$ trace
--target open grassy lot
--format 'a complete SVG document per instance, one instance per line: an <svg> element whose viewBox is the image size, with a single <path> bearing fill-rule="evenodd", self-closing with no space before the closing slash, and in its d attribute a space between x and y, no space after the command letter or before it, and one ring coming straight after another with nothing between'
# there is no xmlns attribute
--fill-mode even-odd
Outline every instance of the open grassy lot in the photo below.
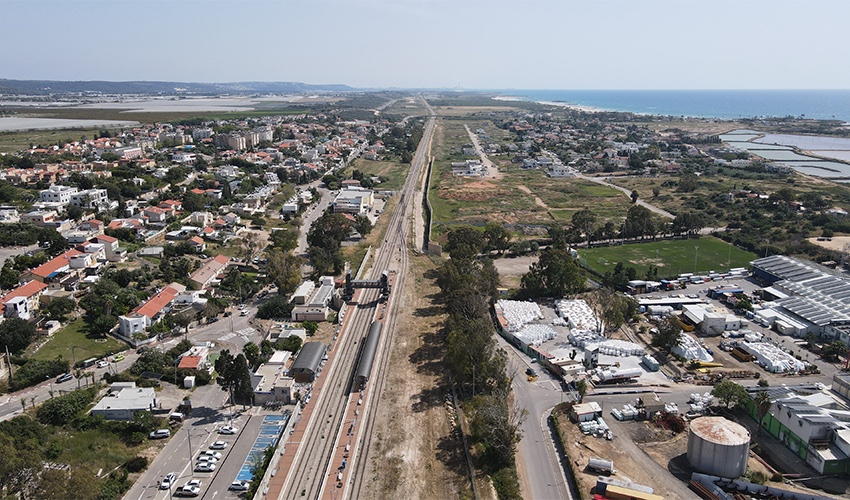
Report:
<svg viewBox="0 0 850 500"><path fill-rule="evenodd" d="M486 178L467 178L452 176L451 163L473 158L461 155L460 146L470 141L463 124L468 124L473 131L482 128L493 137L503 137L502 133L488 121L441 120L436 132L433 150L435 160L431 181L430 198L433 210L433 219L436 231L440 231L440 224L464 223L481 224L491 221L510 224L521 224L544 225L569 221L573 213L584 208L592 208L601 218L623 219L629 206L627 197L617 190L579 179L551 179L541 170L523 170L511 164L509 155L494 157L503 175L500 179Z"/></svg>
<svg viewBox="0 0 850 500"><path fill-rule="evenodd" d="M740 176L724 175L722 174L698 177L696 189L692 192L685 193L678 190L679 177L610 177L610 182L628 189L637 191L642 199L674 214L679 213L683 210L701 209L704 215L711 217L722 214L709 205L705 207L697 206L702 200L710 200L712 196L723 196L735 190L751 190L755 192L770 194L784 188L792 189L798 197L805 193L814 192L835 203L850 203L850 193L844 185L794 173L789 177L771 174L750 174L739 172ZM710 225L724 225L722 220L709 220ZM653 196L653 188L659 189L659 196ZM735 174L739 173L730 169L730 173Z"/></svg>
<svg viewBox="0 0 850 500"><path fill-rule="evenodd" d="M581 262L601 274L613 270L617 263L621 262L628 267L635 267L639 278L644 276L648 266L655 265L659 270L659 277L673 277L683 273L706 273L710 271L724 272L728 270L727 263L731 257L731 268L747 267L750 261L758 257L754 253L742 250L728 244L717 238L704 236L697 239L673 240L621 245L578 250Z"/></svg>
<svg viewBox="0 0 850 500"><path fill-rule="evenodd" d="M361 158L352 161L350 168L346 168L344 175L349 175L355 169L359 170L367 175L372 176L384 177L388 180L374 186L376 190L397 190L401 188L410 169L410 165L392 161L372 161Z"/></svg>
<svg viewBox="0 0 850 500"><path fill-rule="evenodd" d="M102 357L112 353L121 351L127 348L125 344L109 337L105 339L89 337L86 327L82 319L76 319L65 327L57 332L37 351L31 356L35 359L50 360L60 356L70 361L74 359L80 361L94 357Z"/></svg>

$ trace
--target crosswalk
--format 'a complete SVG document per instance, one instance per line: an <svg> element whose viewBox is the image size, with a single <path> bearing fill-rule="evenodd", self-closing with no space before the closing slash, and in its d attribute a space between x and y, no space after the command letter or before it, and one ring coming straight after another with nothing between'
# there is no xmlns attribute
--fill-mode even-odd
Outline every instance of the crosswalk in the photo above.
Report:
<svg viewBox="0 0 850 500"><path fill-rule="evenodd" d="M239 335L245 342L250 341L250 337L257 334L257 330L251 327L247 327L234 332L228 333L218 338L219 342L224 342L232 339Z"/></svg>

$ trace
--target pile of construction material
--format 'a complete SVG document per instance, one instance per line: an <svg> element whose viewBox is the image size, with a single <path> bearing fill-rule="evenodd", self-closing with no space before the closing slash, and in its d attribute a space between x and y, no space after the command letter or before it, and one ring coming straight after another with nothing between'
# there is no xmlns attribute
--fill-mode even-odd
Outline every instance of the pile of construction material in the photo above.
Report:
<svg viewBox="0 0 850 500"><path fill-rule="evenodd" d="M568 336L571 345L585 349L599 348L599 354L603 354L613 356L642 356L645 351L641 346L632 342L614 339L608 339L598 333L591 331L571 330Z"/></svg>
<svg viewBox="0 0 850 500"><path fill-rule="evenodd" d="M596 330L602 326L597 320L596 316L593 311L584 300L559 300L555 302L555 308L559 316L568 321L570 328L580 330Z"/></svg>
<svg viewBox="0 0 850 500"><path fill-rule="evenodd" d="M680 344L676 346L672 349L673 354L680 356L688 360L694 360L708 362L712 362L713 358L694 338L684 332L681 336Z"/></svg>
<svg viewBox="0 0 850 500"><path fill-rule="evenodd" d="M596 419L578 423L582 433L586 435L591 435L597 437L605 437L610 440L613 436L609 427L602 417L597 417Z"/></svg>
<svg viewBox="0 0 850 500"><path fill-rule="evenodd" d="M680 414L679 413L679 409L676 403L665 403L664 406L664 411L669 414L676 415Z"/></svg>
<svg viewBox="0 0 850 500"><path fill-rule="evenodd" d="M764 335L758 332L754 332L750 331L749 332L744 334L744 338L746 342L762 342L764 337Z"/></svg>
<svg viewBox="0 0 850 500"><path fill-rule="evenodd" d="M554 339L557 333L550 327L546 325L534 324L530 324L525 326L520 330L512 334L522 342L528 345L534 345L538 346L543 342Z"/></svg>
<svg viewBox="0 0 850 500"><path fill-rule="evenodd" d="M521 330L523 326L536 320L543 319L544 317L540 308L537 303L524 301L498 300L497 305L501 308L504 317L507 323L507 331L514 332Z"/></svg>
<svg viewBox="0 0 850 500"><path fill-rule="evenodd" d="M709 392L706 392L701 395L698 393L694 393L690 394L689 404L690 408L690 413L702 413L706 411L711 403L712 397Z"/></svg>
<svg viewBox="0 0 850 500"><path fill-rule="evenodd" d="M560 317L556 317L552 322L552 325L557 326L568 326L568 323L564 319Z"/></svg>
<svg viewBox="0 0 850 500"><path fill-rule="evenodd" d="M770 372L775 373L795 373L804 370L807 366L802 362L773 344L764 342L740 342L738 346L755 357L758 364Z"/></svg>
<svg viewBox="0 0 850 500"><path fill-rule="evenodd" d="M626 404L621 411L615 407L610 413L619 421L630 420L634 420L640 413L638 409L632 405Z"/></svg>

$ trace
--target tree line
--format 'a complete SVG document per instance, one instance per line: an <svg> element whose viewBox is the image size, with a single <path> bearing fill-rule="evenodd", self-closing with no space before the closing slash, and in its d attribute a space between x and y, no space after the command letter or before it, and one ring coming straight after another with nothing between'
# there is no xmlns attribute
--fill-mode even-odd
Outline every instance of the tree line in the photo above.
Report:
<svg viewBox="0 0 850 500"><path fill-rule="evenodd" d="M444 329L446 333L446 363L452 382L459 390L470 426L478 466L491 476L500 498L512 499L521 497L516 471L515 454L520 435L520 425L526 413L511 402L510 378L507 373L506 354L496 343L494 326L490 312L498 283L498 272L489 258L476 258L485 248L485 240L475 228L461 227L448 233L447 250L451 258L443 263L437 271L437 281L448 315Z"/></svg>

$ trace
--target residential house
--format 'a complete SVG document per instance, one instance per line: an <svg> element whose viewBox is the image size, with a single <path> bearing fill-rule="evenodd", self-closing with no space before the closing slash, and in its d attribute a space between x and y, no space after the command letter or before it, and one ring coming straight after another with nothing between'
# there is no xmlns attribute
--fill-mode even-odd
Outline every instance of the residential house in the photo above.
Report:
<svg viewBox="0 0 850 500"><path fill-rule="evenodd" d="M119 239L106 235L98 235L90 241L96 242L103 245L106 259L111 262L123 262L127 256L127 250L119 246Z"/></svg>
<svg viewBox="0 0 850 500"><path fill-rule="evenodd" d="M23 277L28 280L36 280L43 283L48 283L52 280L56 279L61 275L68 272L71 268L70 263L72 258L83 254L84 253L76 249L71 249L43 264L25 273Z"/></svg>
<svg viewBox="0 0 850 500"><path fill-rule="evenodd" d="M193 236L187 240L187 243L193 247L196 252L201 253L206 250L206 244L203 239L198 236Z"/></svg>
<svg viewBox="0 0 850 500"><path fill-rule="evenodd" d="M39 196L39 201L50 203L57 203L63 205L68 205L71 201L72 195L77 194L78 190L76 187L72 187L59 185L54 185L47 189L40 191Z"/></svg>
<svg viewBox="0 0 850 500"><path fill-rule="evenodd" d="M142 212L143 217L147 218L149 223L162 224L166 223L167 219L166 212L162 209L158 207L146 207Z"/></svg>
<svg viewBox="0 0 850 500"><path fill-rule="evenodd" d="M190 276L190 281L194 289L204 289L213 283L221 272L226 269L230 261L229 257L222 255L218 255L208 261Z"/></svg>
<svg viewBox="0 0 850 500"><path fill-rule="evenodd" d="M43 293L48 287L45 283L34 280L32 280L14 289L5 295L0 300L0 309L4 317L11 318L30 319L31 313L39 308L39 299Z"/></svg>
<svg viewBox="0 0 850 500"><path fill-rule="evenodd" d="M140 305L127 315L119 317L119 331L124 337L132 338L134 334L142 333L153 324L160 320L164 314L169 311L172 302L178 294L182 293L186 288L185 286L177 283L171 283L145 302Z"/></svg>

